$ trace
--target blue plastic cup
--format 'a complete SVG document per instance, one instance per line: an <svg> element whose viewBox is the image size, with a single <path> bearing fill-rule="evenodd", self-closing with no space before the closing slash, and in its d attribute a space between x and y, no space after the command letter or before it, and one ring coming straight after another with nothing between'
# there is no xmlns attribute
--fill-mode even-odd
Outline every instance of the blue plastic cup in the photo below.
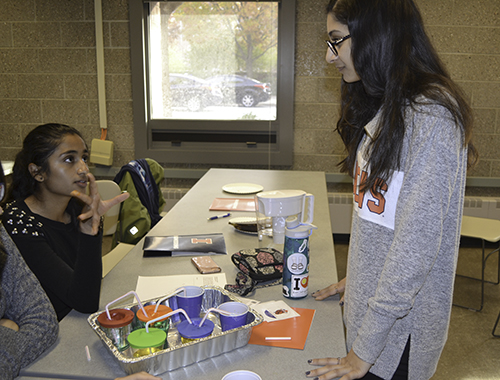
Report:
<svg viewBox="0 0 500 380"><path fill-rule="evenodd" d="M196 286L184 286L184 291L182 291L178 294L176 296L178 308L183 309L187 313L190 318L196 318L200 317L201 310L204 292L203 288ZM185 320L184 315L180 314L181 320Z"/></svg>
<svg viewBox="0 0 500 380"><path fill-rule="evenodd" d="M217 308L224 311L231 313L230 317L219 313L220 322L222 331L226 331L234 329L246 325L248 310L249 312L249 308L246 304L238 302L227 302L218 306Z"/></svg>

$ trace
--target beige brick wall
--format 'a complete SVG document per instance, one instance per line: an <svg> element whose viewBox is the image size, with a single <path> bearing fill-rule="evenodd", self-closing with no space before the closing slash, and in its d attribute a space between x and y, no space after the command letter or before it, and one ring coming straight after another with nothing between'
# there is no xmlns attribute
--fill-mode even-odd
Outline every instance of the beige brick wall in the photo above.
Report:
<svg viewBox="0 0 500 380"><path fill-rule="evenodd" d="M95 51L94 7L93 0L19 0L3 2L0 14L0 152L0 160L13 159L26 133L36 125L49 122L67 123L81 130L88 142L100 136L97 91L97 69ZM476 121L475 141L481 155L481 163L468 175L479 177L500 177L500 155L497 148L500 144L500 0L416 0L422 11L428 31L453 78L462 85L469 97L474 110ZM294 149L294 170L319 170L333 173L338 172L336 165L342 153L342 144L333 130L338 108L340 76L333 66L326 63L324 42L326 25L324 10L327 0L297 0L297 5ZM105 58L108 133L109 139L116 143L114 166L120 166L134 158L128 14L128 0L102 0Z"/></svg>
<svg viewBox="0 0 500 380"><path fill-rule="evenodd" d="M88 143L94 138L100 137L95 40L94 0L21 0L3 2L0 14L0 116L0 131L4 137L0 140L0 159L13 159L26 133L41 123L58 122L72 125L80 130ZM103 30L104 34L108 135L115 144L115 165L120 166L134 158L130 61L128 0L103 0Z"/></svg>
<svg viewBox="0 0 500 380"><path fill-rule="evenodd" d="M475 140L481 159L477 167L469 172L469 176L484 177L500 177L500 84L500 0L415 0L420 8L429 34L452 76L466 91L474 111L475 119ZM340 77L334 67L327 65L324 58L326 52L324 44L326 26L322 11L326 0L298 0L296 51L296 103L294 161L294 168L305 170L324 170L328 172L337 172L336 164L341 156L341 143L336 135L331 132L332 122L335 118L338 105L338 91Z"/></svg>

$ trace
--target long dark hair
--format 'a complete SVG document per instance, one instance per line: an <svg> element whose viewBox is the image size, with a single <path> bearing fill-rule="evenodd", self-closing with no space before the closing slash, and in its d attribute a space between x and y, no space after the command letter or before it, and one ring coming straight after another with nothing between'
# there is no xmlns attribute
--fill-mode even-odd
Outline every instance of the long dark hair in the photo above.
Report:
<svg viewBox="0 0 500 380"><path fill-rule="evenodd" d="M331 0L327 7L327 14L331 14L341 23L348 27L351 38L351 51L353 64L361 80L353 83L342 82L341 95L341 115L337 125L337 129L347 149L347 157L339 163L341 171L352 176L356 158L356 150L364 134L364 126L380 111L379 128L378 133L370 148L371 155L369 159L371 171L363 186L363 190L373 187L378 178L388 181L392 170L400 169L401 153L406 128L404 120L406 106L416 106L419 102L416 97L421 96L446 108L454 119L456 124L462 130L464 145L469 147L469 164L471 165L477 160L477 152L471 143L472 127L472 112L461 90L451 79L425 32L421 15L413 0Z"/></svg>
<svg viewBox="0 0 500 380"><path fill-rule="evenodd" d="M40 167L40 173L49 173L49 168L48 159L60 144L66 135L76 135L83 139L79 131L72 127L62 124L51 123L38 126L29 133L24 140L22 150L16 155L12 176L12 183L8 193L7 200L10 201L17 199L23 199L35 193L38 183L33 177L29 170L29 165L32 163Z"/></svg>
<svg viewBox="0 0 500 380"><path fill-rule="evenodd" d="M6 187L6 182L2 164L1 165L1 160L0 163L0 186L2 187L0 190L0 204L1 206L3 202L5 197Z"/></svg>
<svg viewBox="0 0 500 380"><path fill-rule="evenodd" d="M4 242L0 240L0 284L2 280L2 278L3 270L6 264L7 260L7 255L4 248L3 243ZM0 160L0 182L4 187L6 186L4 173L2 165ZM0 204L2 204L3 199L0 199ZM0 221L0 226L1 224L1 219Z"/></svg>

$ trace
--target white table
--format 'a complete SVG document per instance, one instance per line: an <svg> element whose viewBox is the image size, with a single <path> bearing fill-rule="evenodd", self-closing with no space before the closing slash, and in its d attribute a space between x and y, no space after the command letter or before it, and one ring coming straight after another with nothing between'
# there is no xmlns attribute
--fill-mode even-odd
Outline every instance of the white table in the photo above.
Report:
<svg viewBox="0 0 500 380"><path fill-rule="evenodd" d="M324 172L316 172L224 169L211 169L148 234L152 236L222 232L225 237L228 255L213 257L226 275L228 283L233 283L237 271L230 259L231 254L243 248L254 248L260 246L257 237L236 232L227 222L229 218L207 221L207 217L221 213L209 211L209 207L215 197L253 197L233 195L223 192L221 188L224 184L244 182L264 185L264 191L284 189L300 189L315 195L314 224L318 226L310 239L310 274L309 291L313 292L337 281L337 275ZM251 345L160 375L165 379L202 379L220 380L224 374L239 369L252 370L260 374L263 379L292 379L304 377L304 372L312 368L307 363L308 359L329 356L333 357L346 356L346 351L342 318L337 296L321 302L315 300L310 296L300 300L285 299L281 294L281 285L256 290L250 297L262 301L283 300L293 307L316 309L315 315L304 351L300 350ZM87 379L108 379L125 375L112 355L108 352L87 323L87 315L73 311L60 322L60 335L56 343L37 361L21 371L21 378L32 376L43 378ZM103 280L100 311L104 309L106 304L136 287L138 275L198 274L189 257L172 257L142 258L142 240ZM92 359L88 363L85 352L85 346L89 347ZM234 212L231 217L254 215L244 212Z"/></svg>
<svg viewBox="0 0 500 380"><path fill-rule="evenodd" d="M480 287L481 291L479 307L475 307L468 305L464 305L455 303L452 305L475 311L482 311L484 304L484 287L485 283L499 284L500 280L500 259L498 264L496 281L489 281L485 280L485 271L486 263L490 256L496 253L499 254L500 246L486 254L485 249L485 241L494 243L498 243L500 239L500 222L499 220L463 215L461 229L461 236L470 237L478 239L481 239L482 245L481 274L481 278L478 278L457 274L457 276L463 277L480 281ZM493 331L494 332L496 325Z"/></svg>

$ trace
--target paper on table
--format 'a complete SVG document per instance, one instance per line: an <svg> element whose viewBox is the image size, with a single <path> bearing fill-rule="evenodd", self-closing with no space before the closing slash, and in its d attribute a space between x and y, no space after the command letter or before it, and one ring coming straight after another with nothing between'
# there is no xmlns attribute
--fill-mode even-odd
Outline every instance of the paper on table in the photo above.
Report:
<svg viewBox="0 0 500 380"><path fill-rule="evenodd" d="M215 274L208 274L182 275L160 276L139 276L137 281L136 292L141 300L146 300L166 295L172 291L182 286L187 286L191 285L198 286L217 286L223 288L226 284L226 277L224 273L219 273Z"/></svg>
<svg viewBox="0 0 500 380"><path fill-rule="evenodd" d="M316 311L313 309L293 308L301 315L297 317L278 321L273 323L265 322L253 327L251 336L248 343L252 344L297 349L304 349L312 322ZM266 340L266 337L290 337L290 340Z"/></svg>
<svg viewBox="0 0 500 380"><path fill-rule="evenodd" d="M255 200L252 198L215 198L208 210L215 211L249 211L254 212L256 210L255 205Z"/></svg>
<svg viewBox="0 0 500 380"><path fill-rule="evenodd" d="M271 301L257 304L252 306L252 308L260 313L264 318L265 322L273 322L285 319L293 318L299 316L299 314L282 300L278 301ZM266 310L275 317L275 318L270 317L266 312Z"/></svg>

